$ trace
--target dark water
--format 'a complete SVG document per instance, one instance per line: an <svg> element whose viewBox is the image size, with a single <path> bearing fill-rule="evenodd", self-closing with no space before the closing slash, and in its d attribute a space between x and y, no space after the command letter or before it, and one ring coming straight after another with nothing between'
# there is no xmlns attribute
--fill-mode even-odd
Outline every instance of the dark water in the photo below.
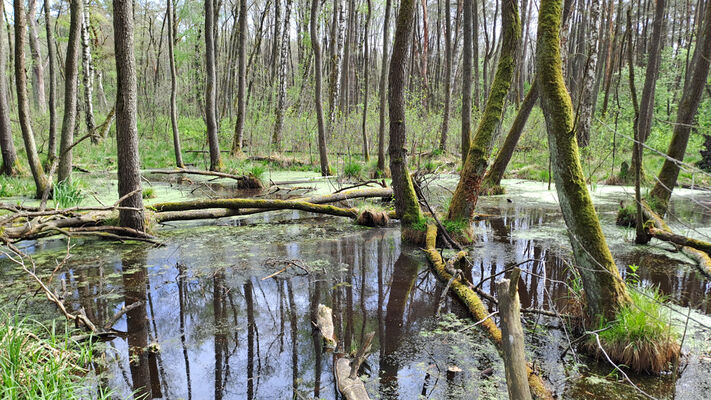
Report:
<svg viewBox="0 0 711 400"><path fill-rule="evenodd" d="M165 247L87 243L72 249L73 256L54 284L59 288L65 285L68 302L75 311L82 308L93 321L107 321L122 307L141 302L113 325L125 334L106 344L103 383L125 397L138 387L150 387L154 398L184 399L334 399L338 397L332 373L333 354L322 351L322 342L311 323L319 302L333 307L337 336L347 352L358 347L366 333L374 330L373 352L367 360L367 388L372 398L415 399L422 395L431 398L507 398L502 365L494 348L474 329L467 329L467 316L456 302L447 300L440 320L433 318L443 290L418 249L401 245L397 225L384 229L358 228L338 218L315 218L299 212L285 212L239 221L224 221L215 226L179 224L162 229ZM474 265L468 273L473 283L495 274L518 262L524 272L519 290L523 307L564 310L569 301L570 251L558 209L495 198L482 201L482 211L500 216L476 223L481 240L472 249ZM559 357L567 343L564 330L556 328L557 322L527 314L526 336L529 354L560 398L635 398L636 392L621 384L590 383L586 378L596 373L606 375L610 370L580 356ZM610 226L613 207L599 209L606 230L613 252L624 273L626 265L637 264L642 285L656 285L674 302L711 314L711 284L699 276L694 268L668 256L637 248L624 241L625 230ZM639 385L659 398L672 398L679 388L668 378L634 378ZM39 263L50 270L63 254L64 241L41 242L46 249L30 247ZM1 276L16 286L10 265L4 264ZM698 387L677 398L703 398ZM486 280L481 287L493 295L492 280ZM463 371L450 377L446 370L455 365ZM283 261L297 260L298 267Z"/></svg>

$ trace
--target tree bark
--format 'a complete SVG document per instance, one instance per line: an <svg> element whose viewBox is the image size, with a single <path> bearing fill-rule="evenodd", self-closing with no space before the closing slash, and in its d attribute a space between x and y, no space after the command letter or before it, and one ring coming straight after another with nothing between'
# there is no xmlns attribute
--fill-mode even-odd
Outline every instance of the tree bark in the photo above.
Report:
<svg viewBox="0 0 711 400"><path fill-rule="evenodd" d="M290 40L290 16L292 0L286 0L286 5L285 9L283 34L281 40L279 75L279 79L278 102L276 110L276 120L272 137L272 146L276 152L281 152L282 148L283 124L283 120L286 107L286 97L287 63L289 58Z"/></svg>
<svg viewBox="0 0 711 400"><path fill-rule="evenodd" d="M77 114L78 80L78 65L81 30L83 15L84 0L72 0L70 4L70 26L65 61L64 113L60 141L60 151L58 171L58 182L71 180L72 166L72 152Z"/></svg>
<svg viewBox="0 0 711 400"><path fill-rule="evenodd" d="M55 42L51 25L50 8L49 0L44 0L45 24L47 40L48 50L49 78L49 131L47 157L48 165L52 165L57 157L56 150L56 99L56 65Z"/></svg>
<svg viewBox="0 0 711 400"><path fill-rule="evenodd" d="M711 61L711 5L707 4L703 21L703 30L698 37L693 59L687 74L687 78L678 108L676 122L674 126L672 138L667 151L667 156L659 173L657 181L649 195L653 210L662 216L666 213L673 188L675 188L680 168L677 162L683 161L691 130L705 87Z"/></svg>
<svg viewBox="0 0 711 400"><path fill-rule="evenodd" d="M244 138L244 128L246 117L246 85L247 71L246 64L247 30L247 0L239 0L240 4L238 22L238 27L239 31L238 36L239 47L238 54L238 81L237 110L235 132L232 147L232 155L238 155L242 150Z"/></svg>
<svg viewBox="0 0 711 400"><path fill-rule="evenodd" d="M138 148L138 135L136 122L137 106L136 71L135 65L134 50L133 4L131 0L113 0L114 20L113 22L117 79L116 123L116 128L118 159L118 188L119 196L123 197L133 193L119 204L124 207L130 207L135 209L120 209L119 214L119 222L120 226L134 229L138 231L145 231ZM206 34L212 31L206 30ZM207 14L205 19L210 18Z"/></svg>
<svg viewBox="0 0 711 400"><path fill-rule="evenodd" d="M389 153L396 214L401 220L403 228L408 229L415 223L421 221L422 215L407 165L405 99L405 71L412 32L415 9L415 0L402 0L398 16L389 73L389 97L390 135Z"/></svg>
<svg viewBox="0 0 711 400"><path fill-rule="evenodd" d="M6 77L4 73L6 70L6 64L8 57L6 43L4 39L0 38L0 71L4 71L0 79L0 151L2 154L2 165L0 169L0 173L7 175L15 175L17 172L18 161L12 135L10 115L10 104L8 104L10 97ZM0 36L4 36L5 24L0 21ZM4 2L0 2L0 14L4 15Z"/></svg>
<svg viewBox="0 0 711 400"><path fill-rule="evenodd" d="M331 137L334 132L336 120L338 112L338 96L340 92L340 88L342 69L341 61L344 37L343 33L344 15L342 0L334 0L334 13L331 43L331 68L329 102L328 136Z"/></svg>
<svg viewBox="0 0 711 400"><path fill-rule="evenodd" d="M460 179L454 194L449 208L448 219L452 221L464 221L468 223L472 221L483 178L487 168L495 133L503 113L504 102L513 81L516 62L515 57L521 33L518 9L515 1L507 0L502 6L502 47L498 65L488 98L474 138L470 146L460 175ZM465 45L465 49L472 46Z"/></svg>
<svg viewBox="0 0 711 400"><path fill-rule="evenodd" d="M450 0L445 0L444 11L445 15L444 34L445 38L444 42L445 46L445 84L444 86L445 96L443 108L443 117L441 129L441 136L439 148L442 152L446 151L447 137L448 139L449 122L451 103L452 68L452 51L451 28L451 13Z"/></svg>
<svg viewBox="0 0 711 400"><path fill-rule="evenodd" d="M471 98L472 72L472 55L473 49L472 40L472 12L475 5L475 1L463 1L463 53L462 84L461 137L462 165L465 165L469 152L471 141L471 116L472 102Z"/></svg>
<svg viewBox="0 0 711 400"><path fill-rule="evenodd" d="M314 54L314 91L315 107L317 116L318 144L320 158L321 176L326 176L330 175L330 170L326 142L326 130L324 121L322 95L322 57L318 26L319 8L319 0L312 0L311 5L310 32L312 49Z"/></svg>
<svg viewBox="0 0 711 400"><path fill-rule="evenodd" d="M391 9L391 0L386 0L384 21L383 26L383 38L381 72L379 87L380 108L379 113L379 131L378 152L377 169L380 174L384 173L385 169L385 143L386 139L385 134L386 92L387 94L386 78L389 70L388 66L389 30L389 24Z"/></svg>
<svg viewBox="0 0 711 400"><path fill-rule="evenodd" d="M85 121L87 128L87 132L91 137L92 143L98 143L99 138L96 134L96 126L93 108L93 88L94 70L91 53L90 36L90 23L89 2L84 3L83 12L83 21L81 25L82 68L82 77L84 89L84 103Z"/></svg>
<svg viewBox="0 0 711 400"><path fill-rule="evenodd" d="M27 90L26 65L25 54L27 16L24 9L24 0L14 0L15 36L15 77L18 106L18 117L29 165L34 179L37 198L41 198L48 188L49 184L38 155L34 135L31 124L30 117L30 108Z"/></svg>
<svg viewBox="0 0 711 400"><path fill-rule="evenodd" d="M590 0L589 17L589 33L587 39L587 60L584 66L582 88L580 96L580 106L578 114L577 133L578 144L582 147L588 146L590 139L590 133L595 106L593 102L596 97L594 92L596 87L597 74L599 35L600 7L601 0Z"/></svg>
<svg viewBox="0 0 711 400"><path fill-rule="evenodd" d="M209 169L212 171L219 171L222 167L220 156L216 107L216 79L215 32L215 8L214 0L204 0L205 20L205 39L206 49L205 53L206 63L205 111L207 130L207 138L209 146L210 158L210 164Z"/></svg>
<svg viewBox="0 0 711 400"><path fill-rule="evenodd" d="M369 93L369 54L369 31L371 18L372 0L367 0L367 10L364 31L364 69L363 73L364 75L363 89L364 95L363 106L362 125L363 155L366 163L370 161L368 138L366 129Z"/></svg>
<svg viewBox="0 0 711 400"><path fill-rule="evenodd" d="M32 64L32 75L33 103L34 107L42 113L46 112L46 104L44 78L44 68L40 51L40 47L38 31L38 26L36 18L36 12L37 0L29 0L27 16L29 27L29 41Z"/></svg>
<svg viewBox="0 0 711 400"><path fill-rule="evenodd" d="M173 26L174 22L174 11L172 5L172 0L166 0L167 8L168 30L168 46L169 64L171 79L170 112L171 124L173 139L176 167L180 168L184 168L178 124L177 107L176 101L177 93L177 77L174 53L174 44L175 42ZM241 0L242 3L247 0Z"/></svg>
<svg viewBox="0 0 711 400"><path fill-rule="evenodd" d="M604 238L599 221L586 186L579 158L573 123L573 110L571 100L564 83L559 42L559 31L561 22L562 0L542 0L539 13L537 55L538 86L541 92L541 102L546 122L551 159L560 206L568 229L577 268L582 280L590 316L612 319L620 306L630 302L624 282L621 277Z"/></svg>

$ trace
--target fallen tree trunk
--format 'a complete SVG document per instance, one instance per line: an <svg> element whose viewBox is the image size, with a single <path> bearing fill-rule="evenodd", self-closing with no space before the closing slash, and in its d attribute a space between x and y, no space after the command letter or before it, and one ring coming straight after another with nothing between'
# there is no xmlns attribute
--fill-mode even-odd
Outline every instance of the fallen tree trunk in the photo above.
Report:
<svg viewBox="0 0 711 400"><path fill-rule="evenodd" d="M452 279L452 275L446 270L446 264L441 255L436 248L437 228L433 225L428 225L426 235L426 245L424 250L429 261L440 279L445 282L452 280L451 289L465 306L483 329L484 332L496 347L500 354L502 354L502 332L490 318L491 316L478 295L466 284L459 278ZM552 395L545 385L540 377L527 365L528 382L532 395L534 399L553 399Z"/></svg>
<svg viewBox="0 0 711 400"><path fill-rule="evenodd" d="M261 181L257 178L251 175L237 175L214 171L192 170L180 168L182 169L168 170L150 170L145 172L152 174L162 174L166 175L181 174L188 174L206 176L210 176L218 178L224 178L236 180L238 188L243 189L261 189L264 187Z"/></svg>

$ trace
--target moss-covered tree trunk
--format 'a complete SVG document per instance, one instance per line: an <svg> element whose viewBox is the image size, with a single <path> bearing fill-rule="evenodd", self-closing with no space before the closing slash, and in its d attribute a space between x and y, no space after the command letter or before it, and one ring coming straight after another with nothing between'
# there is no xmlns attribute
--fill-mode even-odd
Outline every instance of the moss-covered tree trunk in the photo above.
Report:
<svg viewBox="0 0 711 400"><path fill-rule="evenodd" d="M676 184L680 168L676 160L683 161L690 134L706 82L711 61L711 5L707 5L703 19L704 23L702 32L698 37L695 51L689 71L691 75L686 80L681 99L678 107L676 123L673 130L673 135L667 153L668 158L665 160L654 187L650 193L650 206L659 214L663 216L666 212L671 193Z"/></svg>
<svg viewBox="0 0 711 400"><path fill-rule="evenodd" d="M611 319L619 306L630 301L626 288L617 268L604 238L596 212L586 186L579 158L573 118L573 110L570 96L565 86L562 71L559 42L559 29L561 20L562 0L542 0L540 8L538 32L537 57L538 84L541 92L541 104L545 116L553 171L560 205L568 230L577 268L582 278L586 298L591 316L602 315Z"/></svg>
<svg viewBox="0 0 711 400"><path fill-rule="evenodd" d="M405 110L405 69L407 64L410 41L412 33L415 8L414 0L402 0L397 22L389 73L389 98L390 134L389 153L396 214L401 220L403 230L407 229L422 218L421 212L407 164Z"/></svg>
<svg viewBox="0 0 711 400"><path fill-rule="evenodd" d="M499 187L506 169L512 157L517 144L522 134L529 116L539 96L539 91L534 76L534 80L520 107L512 125L492 165L484 177L483 188L488 189Z"/></svg>
<svg viewBox="0 0 711 400"><path fill-rule="evenodd" d="M514 0L504 0L502 7L502 30L503 34L500 57L495 76L486 104L475 135L469 147L462 171L461 176L450 205L448 219L452 221L468 220L472 219L479 194L482 181L487 168L494 135L503 113L504 101L508 93L514 77L516 51L520 37L520 23L517 4Z"/></svg>

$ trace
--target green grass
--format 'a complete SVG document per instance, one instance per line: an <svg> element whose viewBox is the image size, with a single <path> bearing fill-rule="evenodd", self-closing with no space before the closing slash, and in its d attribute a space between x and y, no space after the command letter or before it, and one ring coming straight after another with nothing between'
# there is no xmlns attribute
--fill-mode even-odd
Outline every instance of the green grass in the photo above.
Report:
<svg viewBox="0 0 711 400"><path fill-rule="evenodd" d="M248 174L257 179L261 181L263 181L264 175L266 173L266 169L264 165L258 164L256 164L247 169L248 173Z"/></svg>
<svg viewBox="0 0 711 400"><path fill-rule="evenodd" d="M4 175L0 175L0 197L30 196L34 196L34 184L31 178L28 177L16 176L9 177Z"/></svg>
<svg viewBox="0 0 711 400"><path fill-rule="evenodd" d="M352 162L347 162L344 166L343 172L343 176L347 178L354 179L360 179L362 175L363 171L363 165L358 162L350 161Z"/></svg>
<svg viewBox="0 0 711 400"><path fill-rule="evenodd" d="M47 327L26 319L4 313L0 324L0 396L4 399L81 399L85 398L110 399L112 395L103 389L97 389L87 373L94 357L92 345L87 342L80 344L71 340L69 332L58 333L55 325Z"/></svg>
<svg viewBox="0 0 711 400"><path fill-rule="evenodd" d="M63 181L55 184L53 190L53 199L57 207L64 208L74 207L80 205L85 198L85 194L81 188L81 184L82 183L75 179L69 182Z"/></svg>
<svg viewBox="0 0 711 400"><path fill-rule="evenodd" d="M145 199L152 199L156 197L155 189L152 187L147 187L143 189L142 194L142 198Z"/></svg>

